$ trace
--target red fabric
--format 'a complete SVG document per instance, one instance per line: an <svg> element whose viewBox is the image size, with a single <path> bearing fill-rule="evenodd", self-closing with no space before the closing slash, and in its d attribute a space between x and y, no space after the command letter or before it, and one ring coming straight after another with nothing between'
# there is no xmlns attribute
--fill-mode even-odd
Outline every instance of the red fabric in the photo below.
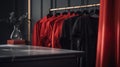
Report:
<svg viewBox="0 0 120 67"><path fill-rule="evenodd" d="M40 26L38 25L40 21L41 20L37 21L35 25L34 26L32 36L32 45L35 46L38 44L38 40L40 39L37 38L37 34L38 36L39 34L38 28Z"/></svg>
<svg viewBox="0 0 120 67"><path fill-rule="evenodd" d="M42 46L56 48L61 48L61 45L59 43L59 38L61 33L62 27L62 23L63 25L64 20L70 17L75 16L75 14L72 14L72 16L69 12L67 15L60 15L56 17L57 16L53 16L49 18L45 17L37 22L34 26L32 38L32 44L35 46Z"/></svg>
<svg viewBox="0 0 120 67"><path fill-rule="evenodd" d="M69 12L67 15L65 15L57 20L55 22L52 33L52 47L55 48L61 48L61 46L59 40L60 36L62 32L62 28L64 20L71 17L75 16L75 14L72 14L72 16Z"/></svg>
<svg viewBox="0 0 120 67"><path fill-rule="evenodd" d="M36 23L34 26L32 38L32 44L35 46L41 46L48 47L52 47L52 43L51 45L52 39L52 34L51 36L53 27L54 24L54 21L62 17L62 15L61 15L57 17L55 16L53 16L49 18L45 17L40 20L37 22Z"/></svg>
<svg viewBox="0 0 120 67"><path fill-rule="evenodd" d="M42 23L46 22L48 20L47 17L42 18L41 20L37 21L35 25L34 25L32 37L32 45L35 46L42 46L40 43L40 33L42 25Z"/></svg>
<svg viewBox="0 0 120 67"><path fill-rule="evenodd" d="M97 50L96 61L96 67L120 67L120 42L119 44L120 40L120 0L101 0L100 3L100 16L99 23L98 38Z"/></svg>
<svg viewBox="0 0 120 67"><path fill-rule="evenodd" d="M58 41L58 36L56 35L60 33L60 31L58 31L59 26L57 25L60 25L61 21L63 21L66 16L65 14L64 16L55 21L55 22L52 33L52 47L55 48L61 48L60 44L55 42ZM55 33L57 30L58 32L55 34Z"/></svg>
<svg viewBox="0 0 120 67"><path fill-rule="evenodd" d="M46 43L47 38L48 38L46 34L47 26L46 26L49 21L53 18L55 17L51 17L47 20L45 20L47 21L43 23L41 29L41 33L38 35L40 35L39 39L40 37L40 44L43 46L47 46Z"/></svg>
<svg viewBox="0 0 120 67"><path fill-rule="evenodd" d="M46 46L48 47L52 47L52 42L51 44L52 40L52 33L55 20L56 20L62 17L62 15L59 16L55 17L57 16L53 16L51 19L50 18L48 22L46 22L46 27L44 36L46 36L47 37L45 41Z"/></svg>
<svg viewBox="0 0 120 67"><path fill-rule="evenodd" d="M116 67L120 67L120 0L115 0L115 4L114 11L115 9L114 14L115 12L114 16L115 20L114 18L115 30L114 28L115 32L115 57L116 61L115 59L116 63Z"/></svg>

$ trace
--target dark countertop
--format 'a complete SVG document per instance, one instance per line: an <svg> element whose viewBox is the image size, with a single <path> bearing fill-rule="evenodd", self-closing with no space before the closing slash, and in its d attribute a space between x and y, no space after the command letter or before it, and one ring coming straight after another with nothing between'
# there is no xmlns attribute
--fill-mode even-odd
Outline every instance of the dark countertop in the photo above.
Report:
<svg viewBox="0 0 120 67"><path fill-rule="evenodd" d="M85 52L81 51L70 50L60 49L55 48L41 47L34 46L24 45L10 45L6 44L4 45L0 45L0 62L5 62L18 61L18 60L21 61L18 59L24 59L24 61L27 57L27 59L30 58L42 58L42 59L46 57L51 57L54 56L52 57L59 56L70 56L68 55L72 56L73 55L80 56Z"/></svg>

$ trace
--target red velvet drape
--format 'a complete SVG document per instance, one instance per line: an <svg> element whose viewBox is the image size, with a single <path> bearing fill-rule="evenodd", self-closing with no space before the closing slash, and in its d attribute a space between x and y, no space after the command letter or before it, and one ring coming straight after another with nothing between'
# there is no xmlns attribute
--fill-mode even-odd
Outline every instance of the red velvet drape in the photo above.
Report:
<svg viewBox="0 0 120 67"><path fill-rule="evenodd" d="M120 67L120 0L101 0L100 3L100 15L99 24L98 37L97 50L96 63L96 67Z"/></svg>

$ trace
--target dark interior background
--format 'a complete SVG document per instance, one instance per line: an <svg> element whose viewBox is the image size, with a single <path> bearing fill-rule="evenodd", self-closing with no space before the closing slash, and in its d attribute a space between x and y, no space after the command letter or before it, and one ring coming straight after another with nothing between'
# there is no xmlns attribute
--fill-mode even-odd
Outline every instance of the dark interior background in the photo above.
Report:
<svg viewBox="0 0 120 67"><path fill-rule="evenodd" d="M9 17L9 13L13 11L15 11L17 14L19 16L27 12L27 0L0 0L0 10L1 8L0 13L0 44L5 44L8 39L10 39L10 35L13 29L13 25L10 24L9 21L7 21ZM34 25L36 22L37 21L48 14L49 13L49 9L52 8L60 7L77 6L81 5L90 4L99 3L99 0L31 0L31 33L32 35L32 30ZM24 23L21 26L22 35L25 40L27 40L27 23L22 22ZM83 10L87 8L84 8L82 9L72 9L73 11L82 10ZM66 10L61 10L63 11L55 11L58 12L63 12ZM88 8L87 9L88 10L94 9L92 8ZM94 7L94 8L98 8L99 7Z"/></svg>
<svg viewBox="0 0 120 67"><path fill-rule="evenodd" d="M0 0L0 10L1 8L0 13L0 44L5 44L6 43L9 38L10 40L10 36L13 30L13 25L11 24L10 23L8 20L10 12L14 11L15 12L17 16L19 16L26 12L27 10L27 0ZM27 23L25 23L21 25L21 29L23 38L26 39L27 37L26 38L27 34Z"/></svg>

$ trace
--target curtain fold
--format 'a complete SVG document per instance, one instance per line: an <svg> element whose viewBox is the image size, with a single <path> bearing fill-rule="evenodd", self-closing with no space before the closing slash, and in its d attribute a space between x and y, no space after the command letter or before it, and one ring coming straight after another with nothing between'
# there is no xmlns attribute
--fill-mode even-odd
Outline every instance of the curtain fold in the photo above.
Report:
<svg viewBox="0 0 120 67"><path fill-rule="evenodd" d="M96 67L120 67L120 42L119 44L120 40L120 0L100 0L100 17L99 22L98 37L97 48L96 63Z"/></svg>
<svg viewBox="0 0 120 67"><path fill-rule="evenodd" d="M116 6L115 11L115 16L114 14L115 18L115 41L116 43L115 44L116 48L115 53L116 63L116 67L120 67L120 0L115 0L115 8Z"/></svg>

